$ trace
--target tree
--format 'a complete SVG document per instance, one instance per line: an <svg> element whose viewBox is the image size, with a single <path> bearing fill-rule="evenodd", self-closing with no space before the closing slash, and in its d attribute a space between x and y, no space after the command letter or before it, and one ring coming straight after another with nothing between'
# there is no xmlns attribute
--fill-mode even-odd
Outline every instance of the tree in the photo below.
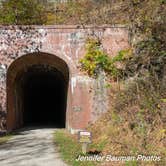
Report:
<svg viewBox="0 0 166 166"><path fill-rule="evenodd" d="M41 1L37 0L4 0L6 1L2 1L2 3L0 7L0 22L1 24L10 25L10 24L15 25L19 25L23 24L26 25L30 25L34 24L37 25L41 24L45 24L47 20L47 11L46 13L47 8L46 7Z"/></svg>

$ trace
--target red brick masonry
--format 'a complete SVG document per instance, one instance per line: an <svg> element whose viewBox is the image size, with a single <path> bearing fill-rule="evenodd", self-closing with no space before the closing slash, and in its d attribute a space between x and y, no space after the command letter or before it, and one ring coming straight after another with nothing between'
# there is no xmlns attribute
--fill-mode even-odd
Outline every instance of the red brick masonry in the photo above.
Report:
<svg viewBox="0 0 166 166"><path fill-rule="evenodd" d="M10 131L16 128L20 127L21 123L19 118L21 113L17 112L14 103L14 82L18 74L24 70L29 66L33 64L46 64L55 67L60 70L69 81L68 92L66 116L66 127L73 132L80 129L84 129L88 124L96 120L102 113L99 109L101 106L97 99L98 97L96 91L100 86L96 83L97 81L90 78L78 70L79 59L84 56L85 50L85 41L88 36L97 36L101 39L104 49L112 56L116 55L118 51L129 47L128 36L128 32L127 28L120 26L113 26L105 25L97 27L89 26L82 27L74 25L68 26L64 25L60 26L57 25L53 26L0 26L0 130L6 131L6 129ZM105 97L102 102L105 112L107 109L107 96L106 92L101 92ZM67 74L69 71L69 78L67 78Z"/></svg>

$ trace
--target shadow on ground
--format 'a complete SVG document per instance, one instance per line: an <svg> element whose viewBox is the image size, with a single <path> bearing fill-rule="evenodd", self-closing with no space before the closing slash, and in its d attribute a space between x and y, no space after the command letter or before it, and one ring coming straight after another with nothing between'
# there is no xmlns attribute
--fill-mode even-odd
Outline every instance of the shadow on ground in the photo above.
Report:
<svg viewBox="0 0 166 166"><path fill-rule="evenodd" d="M14 132L14 135L7 143L0 145L0 165L11 166L46 166L64 166L66 165L60 158L54 143L53 138L53 134L56 129L55 128L51 126L47 126L45 129L43 125L38 127L29 127L23 128Z"/></svg>

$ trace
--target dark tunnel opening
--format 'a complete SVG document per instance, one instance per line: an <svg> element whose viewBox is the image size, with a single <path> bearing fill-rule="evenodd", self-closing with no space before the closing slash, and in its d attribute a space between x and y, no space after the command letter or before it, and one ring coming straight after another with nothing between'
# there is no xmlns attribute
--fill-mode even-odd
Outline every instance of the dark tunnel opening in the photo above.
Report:
<svg viewBox="0 0 166 166"><path fill-rule="evenodd" d="M59 128L65 128L66 115L67 87L67 82L64 78L63 74L61 72L54 68L45 67L41 66L33 66L28 69L23 75L20 81L21 83L21 90L19 91L19 95L23 98L22 102L23 118L23 126L53 126Z"/></svg>

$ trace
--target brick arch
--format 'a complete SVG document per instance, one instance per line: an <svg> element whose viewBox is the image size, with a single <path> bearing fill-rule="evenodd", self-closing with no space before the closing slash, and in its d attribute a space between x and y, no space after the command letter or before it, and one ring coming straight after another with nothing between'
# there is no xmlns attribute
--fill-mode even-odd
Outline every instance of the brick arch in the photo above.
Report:
<svg viewBox="0 0 166 166"><path fill-rule="evenodd" d="M15 100L16 96L15 92L17 79L21 77L28 69L34 65L40 65L47 66L47 68L53 68L59 71L63 75L67 88L67 94L66 113L66 127L68 127L67 125L69 124L69 120L68 116L70 108L70 102L68 99L70 95L71 97L71 92L69 84L70 84L70 74L69 76L70 70L68 66L65 61L58 57L54 55L46 53L40 52L35 52L37 53L32 53L24 55L15 60L9 67L7 71L7 130L10 131L18 128L22 126L23 121L21 113L17 110Z"/></svg>

